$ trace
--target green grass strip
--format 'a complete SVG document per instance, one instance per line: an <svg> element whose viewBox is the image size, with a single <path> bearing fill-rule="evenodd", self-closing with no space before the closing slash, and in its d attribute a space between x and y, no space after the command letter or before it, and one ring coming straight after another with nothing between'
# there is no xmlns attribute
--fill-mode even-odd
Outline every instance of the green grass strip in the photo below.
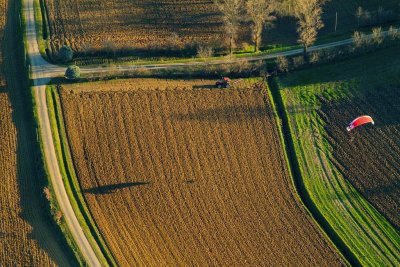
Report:
<svg viewBox="0 0 400 267"><path fill-rule="evenodd" d="M275 85L274 93L281 97L293 146L294 154L298 163L298 171L304 187L311 201L324 219L355 258L356 262L364 266L400 266L400 235L396 230L345 178L333 163L332 147L325 139L324 123L317 113L319 108L318 97L322 96L326 99L338 100L350 97L363 88L371 88L382 86L396 86L400 84L398 63L400 58L395 56L398 51L396 47L341 63L297 72L280 79ZM352 259L348 260L353 264Z"/></svg>
<svg viewBox="0 0 400 267"><path fill-rule="evenodd" d="M41 55L44 59L48 60L47 54L46 53L46 49L48 45L47 42L47 38L49 37L50 33L49 27L47 19L46 4L45 6L44 0L34 0L33 4L34 4L35 21L36 27L36 33L38 44L39 51Z"/></svg>
<svg viewBox="0 0 400 267"><path fill-rule="evenodd" d="M40 134L40 126L38 114L37 107L34 94L36 93L31 88L32 99L32 103L34 119L41 153L41 157L43 164L43 171L45 176L47 180L48 187L50 191L51 197L50 201L50 205L52 216L55 211L59 211L61 210L57 200L55 194L50 177L47 167L47 162L44 155L44 149L43 142L42 138ZM53 215L54 223L58 225L65 240L69 247L72 251L79 266L87 266L86 262L71 233L64 219L61 219L60 223L57 223ZM55 117L50 117L51 122ZM52 105L52 103L49 104Z"/></svg>
<svg viewBox="0 0 400 267"><path fill-rule="evenodd" d="M71 156L63 119L61 102L57 90L54 86L47 86L46 90L46 94L51 125L57 157L64 184L72 206L80 224L85 234L99 259L102 266L117 266L117 265L96 224L92 217L82 193L80 185L75 172L73 161Z"/></svg>

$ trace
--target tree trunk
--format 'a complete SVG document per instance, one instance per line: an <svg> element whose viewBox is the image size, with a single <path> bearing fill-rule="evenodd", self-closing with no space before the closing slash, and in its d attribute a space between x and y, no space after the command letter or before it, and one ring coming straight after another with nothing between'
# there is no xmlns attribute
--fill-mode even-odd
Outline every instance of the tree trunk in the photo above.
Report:
<svg viewBox="0 0 400 267"><path fill-rule="evenodd" d="M254 33L254 43L255 45L254 52L258 52L259 50L259 31L258 26L255 25L254 28L255 26L254 30L253 35Z"/></svg>
<svg viewBox="0 0 400 267"><path fill-rule="evenodd" d="M308 52L308 46L306 45L304 45L303 49L303 53L305 54L303 54L305 62L308 63L309 63Z"/></svg>
<svg viewBox="0 0 400 267"><path fill-rule="evenodd" d="M229 53L232 58L233 50L233 37L231 34L230 38Z"/></svg>
<svg viewBox="0 0 400 267"><path fill-rule="evenodd" d="M304 45L303 48L304 57L306 58L308 50L308 49L307 45Z"/></svg>
<svg viewBox="0 0 400 267"><path fill-rule="evenodd" d="M258 45L259 41L258 34L256 31L255 38L255 47L254 52L258 52L259 50L259 43Z"/></svg>

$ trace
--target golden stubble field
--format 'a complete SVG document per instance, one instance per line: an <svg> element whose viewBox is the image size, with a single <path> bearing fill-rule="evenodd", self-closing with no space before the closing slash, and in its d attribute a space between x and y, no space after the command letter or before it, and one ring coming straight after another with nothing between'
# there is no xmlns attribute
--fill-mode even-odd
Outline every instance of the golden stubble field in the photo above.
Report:
<svg viewBox="0 0 400 267"><path fill-rule="evenodd" d="M64 119L77 173L90 211L118 264L122 266L163 266L167 265L206 266L257 266L261 265L280 266L336 266L344 264L340 256L316 226L296 198L284 158L276 125L269 101L261 91L263 84L240 83L235 88L224 90L207 88L213 81L122 80L117 81L64 86L61 90Z"/></svg>
<svg viewBox="0 0 400 267"><path fill-rule="evenodd" d="M12 110L10 100L7 93L2 92L0 95L0 134L1 138L0 143L0 210L0 266L52 266L54 263L46 252L40 246L36 234L40 233L40 229L34 229L29 222L35 217L33 210L24 210L21 201L27 201L26 197L20 195L19 173L23 170L17 170L17 131L12 119ZM28 215L28 218L22 218Z"/></svg>
<svg viewBox="0 0 400 267"><path fill-rule="evenodd" d="M220 42L222 30L220 16L213 5L213 1L193 0L163 0L159 1L151 0L138 1L120 0L112 1L102 0L98 1L80 0L45 0L48 14L51 39L50 43L53 51L57 51L60 46L66 43L76 50L84 51L88 49L103 49L108 48L123 49L152 48L165 49L171 45L180 47L197 42L214 44Z"/></svg>
<svg viewBox="0 0 400 267"><path fill-rule="evenodd" d="M7 0L0 0L0 52L0 108L0 266L54 266L58 265L69 266L70 262L60 243L50 222L51 218L45 216L42 210L48 208L43 204L42 188L38 188L38 179L35 168L36 163L33 155L31 138L36 138L28 133L27 120L27 108L21 99L22 91L28 88L21 88L20 79L16 74L14 58L17 49L11 45L10 33L15 35L8 10L12 9L12 2ZM9 51L11 46L13 57L5 57L3 51ZM6 21L9 22L6 27Z"/></svg>

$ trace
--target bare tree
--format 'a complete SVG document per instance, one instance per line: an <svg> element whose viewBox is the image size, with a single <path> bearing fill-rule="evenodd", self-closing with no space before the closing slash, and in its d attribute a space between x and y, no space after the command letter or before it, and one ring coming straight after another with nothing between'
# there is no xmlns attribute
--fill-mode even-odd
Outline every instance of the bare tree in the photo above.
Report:
<svg viewBox="0 0 400 267"><path fill-rule="evenodd" d="M254 52L258 52L260 47L261 39L262 32L265 27L272 26L272 22L277 18L273 14L277 7L277 0L248 0L246 4L246 10L249 17L252 23L252 38L255 45Z"/></svg>
<svg viewBox="0 0 400 267"><path fill-rule="evenodd" d="M284 73L289 71L289 62L287 58L283 56L278 56L275 61L276 64L279 71Z"/></svg>
<svg viewBox="0 0 400 267"><path fill-rule="evenodd" d="M382 28L380 27L376 27L372 29L372 40L374 44L378 46L382 44L384 40L384 37L382 32Z"/></svg>
<svg viewBox="0 0 400 267"><path fill-rule="evenodd" d="M295 2L298 0L279 0L277 4L278 6L278 12L280 15L287 16L293 16L294 14Z"/></svg>
<svg viewBox="0 0 400 267"><path fill-rule="evenodd" d="M366 42L367 41L367 37L362 33L357 31L355 31L352 37L354 46L357 48L361 48Z"/></svg>
<svg viewBox="0 0 400 267"><path fill-rule="evenodd" d="M205 46L201 45L197 47L197 57L200 58L208 58L213 56L214 52L213 48L209 46Z"/></svg>
<svg viewBox="0 0 400 267"><path fill-rule="evenodd" d="M298 28L299 38L298 42L303 45L304 50L304 54L306 57L308 47L312 45L315 41L317 37L318 32L324 25L321 19L322 12L322 6L327 0L297 0L295 8L295 15L298 20Z"/></svg>
<svg viewBox="0 0 400 267"><path fill-rule="evenodd" d="M236 40L237 34L241 19L241 12L243 5L243 0L214 0L215 4L222 14L222 19L224 24L225 32L229 39L229 51L230 55L232 55Z"/></svg>
<svg viewBox="0 0 400 267"><path fill-rule="evenodd" d="M359 6L356 11L355 15L357 19L357 25L359 28L360 24L360 20L363 16L364 15L364 11L362 7L360 6Z"/></svg>
<svg viewBox="0 0 400 267"><path fill-rule="evenodd" d="M391 40L396 40L394 39L400 38L400 33L399 29L396 28L392 26L391 25L388 31L388 36L389 36Z"/></svg>

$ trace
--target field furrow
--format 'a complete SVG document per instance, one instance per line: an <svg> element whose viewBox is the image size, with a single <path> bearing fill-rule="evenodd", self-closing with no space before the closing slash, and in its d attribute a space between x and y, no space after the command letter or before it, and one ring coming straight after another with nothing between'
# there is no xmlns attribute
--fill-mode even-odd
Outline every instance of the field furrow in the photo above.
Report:
<svg viewBox="0 0 400 267"><path fill-rule="evenodd" d="M283 154L277 129L268 99L262 92L262 83L243 82L240 86L231 90L204 89L212 81L180 81L138 80L134 82L128 81L99 83L93 87L89 84L63 86L61 93L68 136L82 189L94 219L118 263L123 266L135 264L140 266L157 265L230 265L234 266L263 264L280 265L341 265L343 261L295 197Z"/></svg>

